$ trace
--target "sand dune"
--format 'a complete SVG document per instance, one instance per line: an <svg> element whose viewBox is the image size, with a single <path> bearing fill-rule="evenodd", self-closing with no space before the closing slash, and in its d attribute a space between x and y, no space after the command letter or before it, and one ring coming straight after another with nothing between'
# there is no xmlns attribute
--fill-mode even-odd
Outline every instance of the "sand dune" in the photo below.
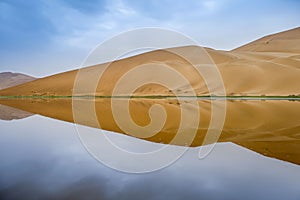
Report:
<svg viewBox="0 0 300 200"><path fill-rule="evenodd" d="M199 96L216 95L239 96L275 96L300 95L300 51L299 28L268 36L237 49L230 51L222 51L206 48L194 46L178 47L153 51L113 62L105 69L108 63L105 63L87 67L80 70L75 70L50 76L9 88L0 91L0 96L57 96L90 95L106 96L117 95L166 95L171 96L176 94L182 96L189 96L193 92ZM228 101L226 119L219 142L232 142L270 157L295 163L300 165L299 138L300 123L299 102L283 101ZM84 116L75 122L83 125L122 133L153 142L170 143L178 130L181 118L180 104L174 99L130 99L130 114L135 123L143 127L150 123L148 111L153 104L158 104L165 108L167 115L167 121L156 135L145 138L149 130L139 131L134 126L125 131L116 122L112 112L112 107L118 110L120 116L124 115L123 119L127 119L123 104L112 105L111 99L97 99L91 104L96 106L97 121L91 121L84 102L92 100L80 100L83 104L78 108ZM0 103L30 112L69 122L74 122L71 98L62 99L58 98L38 99L9 99L1 98ZM200 108L201 123L195 125L197 132L195 137L190 146L202 146L211 118L211 101L196 101ZM195 99L181 102L181 107L184 103L188 112L188 123L193 122L195 111ZM195 128L191 126L183 129L183 136L170 144L185 145L188 141L190 131ZM215 79L213 63L215 63L224 83L225 94L222 93L222 84ZM158 84L156 80L165 81L171 83L171 88ZM140 69L145 70L137 76L133 74ZM93 83L99 76L100 72L103 73L99 81ZM77 78L78 73L86 76ZM135 83L139 84L137 88L132 87ZM135 88L131 93L127 88ZM189 63L191 62L196 65L197 69ZM74 84L81 86L74 89ZM177 71L176 75L168 73ZM210 92L207 83L210 85ZM204 79L203 74L207 75Z"/></svg>
<svg viewBox="0 0 300 200"><path fill-rule="evenodd" d="M234 51L241 51L262 52L281 52L296 53L300 54L300 27L278 33L266 36L260 39L254 41L248 44L242 46L233 50Z"/></svg>
<svg viewBox="0 0 300 200"><path fill-rule="evenodd" d="M232 51L220 51L206 48L207 52L216 64L222 76L226 92L226 95L235 96L277 95L282 96L300 94L300 61L299 57L300 49L300 28L268 36ZM99 82L95 93L88 92L83 89L77 95L112 95L112 91L116 86L117 81L132 70L148 64L150 74L152 68L163 65L175 70L181 74L181 76L187 79L197 95L217 95L221 94L222 85L218 83L214 83L214 76L209 76L205 79L210 81L213 89L209 92L204 79L190 63L172 52L184 53L185 57L194 61L199 68L201 73L209 73L212 68L207 66L213 64L205 56L197 54L201 48L196 46L187 46L185 47L179 47L163 50L157 50L128 58L112 62L103 74ZM43 78L7 89L1 90L0 95L8 96L12 95L61 96L71 96L73 93L73 86L78 70L75 70ZM178 80L176 87L172 88L173 92L169 89L156 84L151 84L143 86L134 92L137 95L172 95L175 90L181 95L189 92L187 85ZM106 64L101 64L89 67L83 69L89 76L104 68ZM140 75L140 79L145 79L150 75L145 73ZM157 73L153 71L152 79L155 80ZM87 86L90 84L88 77L85 81ZM164 76L170 78L169 74L165 73ZM123 82L125 85L130 83Z"/></svg>

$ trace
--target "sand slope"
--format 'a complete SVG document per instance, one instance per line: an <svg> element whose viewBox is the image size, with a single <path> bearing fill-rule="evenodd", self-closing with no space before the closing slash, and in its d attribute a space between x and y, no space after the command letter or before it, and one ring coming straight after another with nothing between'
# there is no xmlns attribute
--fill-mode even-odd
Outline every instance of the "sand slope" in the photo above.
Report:
<svg viewBox="0 0 300 200"><path fill-rule="evenodd" d="M299 28L266 37L232 51L220 51L206 48L205 54L199 54L202 48L196 46L178 47L170 49L154 51L112 62L105 71L105 64L87 67L80 71L86 76L81 80L80 88L75 91L77 95L101 95L108 96L112 95L117 83L123 80L121 86L126 89L136 82L140 84L133 94L138 95L189 95L192 89L198 95L219 95L222 88L213 75L212 61L216 64L224 83L226 95L235 96L249 96L274 95L278 96L295 95L300 95L300 54L298 50L300 45ZM295 163L300 165L299 138L300 123L299 102L279 101L228 101L227 107L226 121L219 142L233 142L267 156ZM169 143L177 132L180 121L180 105L177 100L165 99L130 99L131 116L135 122L141 126L145 126L150 123L148 112L152 104L158 104L164 107L168 116L167 120L158 134L145 139L152 142ZM78 70L58 74L36 80L0 91L0 95L7 96L13 95L58 96L69 96L73 95ZM47 99L0 99L1 104L10 106L34 113L74 123L71 99ZM95 103L98 119L97 123L90 121L89 114L84 115L85 106L79 107L83 112L83 118L75 122L88 126L127 134L139 138L144 138L146 133L133 130L127 132L121 129L117 124L112 114L112 108L110 99L98 99ZM211 118L211 105L209 101L199 101L201 122L197 128L197 134L191 146L201 146ZM162 70L157 70L162 66L172 70L187 80L188 84ZM167 88L154 82L160 77L172 83L172 88ZM133 71L146 66L145 72L127 79L122 79ZM90 88L93 88L93 79L97 78L102 69L103 74L95 86L95 92L91 92ZM185 145L187 139L184 135L181 139L171 144L178 145ZM185 101L188 110L193 113L195 108L190 101ZM123 117L124 106L120 105L115 107ZM186 59L193 61L201 72L199 73ZM118 95L132 95L127 90L116 93ZM211 84L213 90L209 92L205 81ZM183 130L188 136L192 127ZM201 73L208 73L207 80L202 77ZM176 53L184 54L185 58L179 57ZM149 81L149 84L142 85L143 81ZM194 121L192 114L189 120ZM208 59L207 53L212 60Z"/></svg>
<svg viewBox="0 0 300 200"><path fill-rule="evenodd" d="M205 53L200 55L202 48L195 46L177 47L165 50L159 50L146 53L121 60L112 62L104 72L96 87L96 92L91 92L85 89L92 84L90 78L96 75L99 70L103 70L106 64L101 64L85 68L80 72L85 71L86 77L82 84L82 90L77 91L76 95L111 95L118 81L132 70L147 65L148 71L138 76L141 80L146 80L150 79L154 81L159 74L171 80L171 75L167 73L154 71L154 69L163 65L175 70L183 77L188 80L189 84L197 95L220 95L222 90L222 85L217 82L215 76L210 75L203 79L203 73L211 73L213 68L212 63L216 64L223 80L227 96L245 96L276 95L274 96L300 95L300 33L300 28L291 30L268 36L232 51L220 51L207 48ZM36 80L35 81L0 91L0 95L21 95L68 96L72 95L74 83L78 70L74 70L67 72L54 75ZM167 88L157 84L150 84L142 86L135 91L135 95L173 95L175 90L180 96L189 93L188 85L178 79L173 88ZM185 59L194 60L201 74ZM210 81L212 90L209 92L205 81ZM168 51L178 52L186 56L183 58ZM125 81L122 85L130 85L130 83ZM211 60L206 56L203 54L209 54Z"/></svg>
<svg viewBox="0 0 300 200"><path fill-rule="evenodd" d="M266 36L260 39L254 41L248 44L242 46L233 50L234 51L241 51L262 52L279 52L296 53L300 54L300 27L278 33Z"/></svg>

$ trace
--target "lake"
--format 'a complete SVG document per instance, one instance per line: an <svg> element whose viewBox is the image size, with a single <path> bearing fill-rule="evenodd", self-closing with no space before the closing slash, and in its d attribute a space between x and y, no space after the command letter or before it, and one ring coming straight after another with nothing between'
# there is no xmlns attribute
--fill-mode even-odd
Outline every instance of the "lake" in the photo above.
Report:
<svg viewBox="0 0 300 200"><path fill-rule="evenodd" d="M0 99L0 128L0 195L1 199L170 199L300 199L300 111L300 102L284 100L227 100L225 118L216 143L211 141L203 146L212 116L212 100L183 99L181 103L173 99L117 99L113 109L111 99L79 99L72 102L72 99ZM173 140L180 129L180 121L185 111L187 123L198 125L192 141L187 137L193 130L183 126L182 136L177 140ZM154 104L164 108L166 119L161 125L161 111L158 110L149 115L149 110ZM143 137L147 134L152 134L148 125L157 121L158 125L153 125L154 129L160 127L157 134ZM193 121L197 115L194 111L194 106L198 106L199 121ZM215 100L217 110L224 100ZM123 106L129 104L130 117L126 116L128 110ZM202 151L208 152L203 158L198 158ZM111 142L113 146L106 146L105 140ZM89 110L95 110L95 117ZM114 147L124 150L120 153ZM217 127L210 128L216 132ZM118 123L115 115L120 118ZM75 112L82 113L76 116ZM133 127L132 122L138 125Z"/></svg>

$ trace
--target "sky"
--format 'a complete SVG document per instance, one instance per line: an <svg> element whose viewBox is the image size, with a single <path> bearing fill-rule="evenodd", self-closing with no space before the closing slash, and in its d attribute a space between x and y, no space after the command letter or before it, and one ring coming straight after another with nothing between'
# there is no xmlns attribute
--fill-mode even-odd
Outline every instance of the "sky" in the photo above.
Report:
<svg viewBox="0 0 300 200"><path fill-rule="evenodd" d="M13 0L0 0L0 72L8 71L25 73L37 77L42 77L73 69L78 68L91 51L99 44L115 35L125 31L146 27L152 27L163 28L176 31L188 36L195 40L199 45L222 50L229 50L269 34L278 32L300 26L300 0L294 0L192 0L188 1L156 0L141 1L137 0L89 0L85 1L77 0L37 0L33 1Z"/></svg>

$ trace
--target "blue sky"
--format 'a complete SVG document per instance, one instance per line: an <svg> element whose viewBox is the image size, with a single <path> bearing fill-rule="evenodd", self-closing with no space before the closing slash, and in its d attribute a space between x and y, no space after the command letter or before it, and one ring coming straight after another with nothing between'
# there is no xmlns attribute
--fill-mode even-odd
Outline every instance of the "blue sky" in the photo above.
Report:
<svg viewBox="0 0 300 200"><path fill-rule="evenodd" d="M21 72L39 77L77 68L92 49L98 44L123 31L144 27L160 27L175 30L187 35L194 39L201 45L217 49L229 50L265 35L300 26L300 1L296 0L194 0L187 1L157 0L142 1L138 0L89 0L85 1L77 0L34 0L30 1L16 0L0 0L0 71L8 71Z"/></svg>

